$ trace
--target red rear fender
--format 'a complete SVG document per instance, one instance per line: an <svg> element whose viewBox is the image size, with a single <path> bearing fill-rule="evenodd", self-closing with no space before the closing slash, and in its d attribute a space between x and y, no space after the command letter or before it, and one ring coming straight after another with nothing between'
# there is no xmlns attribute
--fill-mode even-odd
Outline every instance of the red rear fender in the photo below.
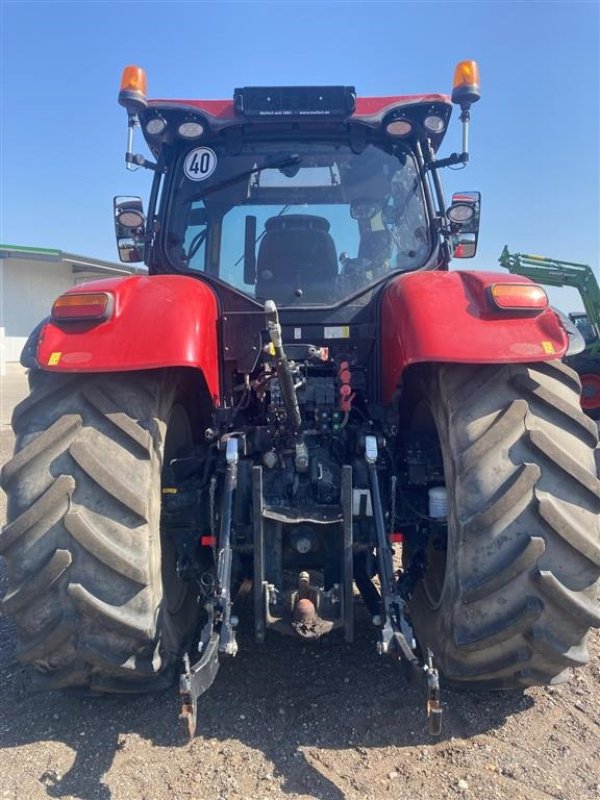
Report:
<svg viewBox="0 0 600 800"><path fill-rule="evenodd" d="M384 402L390 402L405 367L420 362L498 363L545 361L560 358L566 353L568 338L555 313L549 308L536 312L502 311L494 307L490 299L489 290L494 283L531 283L528 279L503 273L455 271L410 273L395 279L384 291L381 311L382 327L382 386Z"/></svg>
<svg viewBox="0 0 600 800"><path fill-rule="evenodd" d="M192 367L202 371L214 402L219 399L219 381L217 331L218 309L216 296L206 284L189 277L170 275L159 275L100 280L74 286L67 294L86 292L107 292L115 298L112 313L107 320L97 323L73 322L56 323L51 321L42 328L37 347L37 361L42 369L60 372L111 372L176 367Z"/></svg>

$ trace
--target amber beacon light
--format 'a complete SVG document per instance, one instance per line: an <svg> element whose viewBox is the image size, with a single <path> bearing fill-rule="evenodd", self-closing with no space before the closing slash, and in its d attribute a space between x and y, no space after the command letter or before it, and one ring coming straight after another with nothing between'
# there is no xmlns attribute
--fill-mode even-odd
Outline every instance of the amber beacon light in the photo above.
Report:
<svg viewBox="0 0 600 800"><path fill-rule="evenodd" d="M148 103L147 98L147 79L145 70L140 67L129 65L124 68L122 75L118 100L119 104L125 107L130 114L136 114L147 107Z"/></svg>
<svg viewBox="0 0 600 800"><path fill-rule="evenodd" d="M480 99L480 85L478 64L473 60L465 60L458 63L455 68L451 99L454 104L460 105L461 111L460 120L462 124L462 154L444 163L467 163L469 158L469 137L470 109L471 105Z"/></svg>
<svg viewBox="0 0 600 800"><path fill-rule="evenodd" d="M473 60L466 60L458 63L455 69L451 102L461 105L462 108L467 107L480 99L480 86L479 71L477 63Z"/></svg>

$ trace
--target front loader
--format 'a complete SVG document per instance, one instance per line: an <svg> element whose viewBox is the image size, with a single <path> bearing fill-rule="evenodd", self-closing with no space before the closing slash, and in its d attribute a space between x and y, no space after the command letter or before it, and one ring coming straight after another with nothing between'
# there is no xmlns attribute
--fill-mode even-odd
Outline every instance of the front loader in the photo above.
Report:
<svg viewBox="0 0 600 800"><path fill-rule="evenodd" d="M255 642L274 649L278 633L306 642L333 635L353 643L355 603L363 600L375 625L378 651L404 662L410 677L424 685L430 732L441 730L440 678L466 687L510 689L559 682L588 660L586 633L600 622L596 593L600 571L599 486L594 465L597 428L580 410L578 375L562 362L572 343L541 287L520 276L448 269L451 258L476 254L480 199L478 192L462 192L446 205L440 175L442 168L467 163L470 106L480 98L476 63L459 63L451 99L443 94L362 98L350 87L240 87L232 100L148 100L143 69L126 67L118 99L128 112L127 166L154 172L147 213L138 197L115 198L114 218L121 260L146 262L149 274L77 285L58 298L23 350L32 393L14 412L15 454L2 471L10 521L0 536L0 550L8 563L9 587L1 608L17 623L19 659L32 667L39 688L80 687L109 693L162 689L179 674L183 717L194 734L198 698L214 681L221 660L238 653L236 592L251 586ZM454 103L461 107L462 152L437 158ZM143 131L150 158L133 152L135 129Z"/></svg>
<svg viewBox="0 0 600 800"><path fill-rule="evenodd" d="M582 385L581 404L585 412L593 419L600 420L600 287L593 268L585 264L558 260L530 254L511 254L506 245L499 259L500 264L514 274L523 275L542 284L562 287L567 286L574 287L579 291L585 312L571 312L568 317L582 337L580 352L573 352L565 360L578 374Z"/></svg>

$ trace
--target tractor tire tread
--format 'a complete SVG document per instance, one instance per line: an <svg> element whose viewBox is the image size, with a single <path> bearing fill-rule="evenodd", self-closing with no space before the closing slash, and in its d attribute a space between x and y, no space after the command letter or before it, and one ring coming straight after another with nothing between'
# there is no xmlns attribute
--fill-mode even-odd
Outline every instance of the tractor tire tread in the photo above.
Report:
<svg viewBox="0 0 600 800"><path fill-rule="evenodd" d="M487 574L483 574L477 583L467 581L464 588L463 603L468 604L484 598L490 594L507 585L517 576L535 565L546 549L545 539L531 536L518 545L516 551L508 554L505 559L505 565L499 569L496 567Z"/></svg>
<svg viewBox="0 0 600 800"><path fill-rule="evenodd" d="M25 606L29 605L48 591L62 576L68 570L72 563L72 557L69 551L62 549L57 549L51 558L39 572L22 581L19 585L13 586L10 582L5 596L0 606L3 614L12 615Z"/></svg>
<svg viewBox="0 0 600 800"><path fill-rule="evenodd" d="M159 533L161 456L167 422L179 381L172 372L125 373L69 376L39 372L30 373L30 395L16 407L13 419L16 440L15 453L2 470L1 483L8 496L8 524L0 536L0 550L7 562L9 585L0 609L13 617L17 631L17 659L34 667L34 689L118 687L114 691L144 691L169 686L179 645L161 604L162 594Z"/></svg>
<svg viewBox="0 0 600 800"><path fill-rule="evenodd" d="M426 587L426 577L415 590L410 607L414 630L422 648L429 647L446 679L473 688L517 688L565 681L571 669L589 661L586 639L590 627L600 627L600 609L597 599L600 575L600 488L594 455L599 440L595 425L583 414L579 402L580 383L574 370L558 361L537 364L485 365L437 365L422 380L420 397L426 397L439 433L450 500L448 546L445 577L437 601Z"/></svg>

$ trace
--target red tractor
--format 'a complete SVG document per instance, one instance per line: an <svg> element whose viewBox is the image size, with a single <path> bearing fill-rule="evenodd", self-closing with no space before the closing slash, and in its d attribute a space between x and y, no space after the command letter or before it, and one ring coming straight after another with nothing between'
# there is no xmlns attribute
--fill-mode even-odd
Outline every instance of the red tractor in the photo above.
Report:
<svg viewBox="0 0 600 800"><path fill-rule="evenodd" d="M198 696L214 681L221 658L236 654L236 592L252 585L256 642L274 631L309 641L338 631L352 643L355 596L361 595L377 628L378 650L406 662L410 676L425 683L430 731L440 731L439 678L480 688L514 688L558 682L587 660L586 631L600 623L596 594L600 572L599 487L594 460L597 426L580 409L578 376L560 361L570 351L569 331L550 308L543 288L520 276L448 269L452 256L474 256L479 225L479 193L460 193L447 208L440 178L442 167L467 163L470 105L480 98L476 63L460 62L452 94L359 98L352 86L237 88L232 101L147 100L144 71L126 67L119 97L130 121L126 165L154 171L147 216L138 198L116 198L114 212L120 257L127 262L145 260L149 273L75 286L56 300L50 316L32 334L23 353L32 393L15 411L16 453L2 471L10 521L0 537L0 550L8 563L9 587L1 608L17 622L19 660L32 665L40 688L82 687L107 693L162 689L180 672L183 713L193 734ZM436 159L454 103L461 107L463 152ZM141 127L153 160L133 153L134 128Z"/></svg>

